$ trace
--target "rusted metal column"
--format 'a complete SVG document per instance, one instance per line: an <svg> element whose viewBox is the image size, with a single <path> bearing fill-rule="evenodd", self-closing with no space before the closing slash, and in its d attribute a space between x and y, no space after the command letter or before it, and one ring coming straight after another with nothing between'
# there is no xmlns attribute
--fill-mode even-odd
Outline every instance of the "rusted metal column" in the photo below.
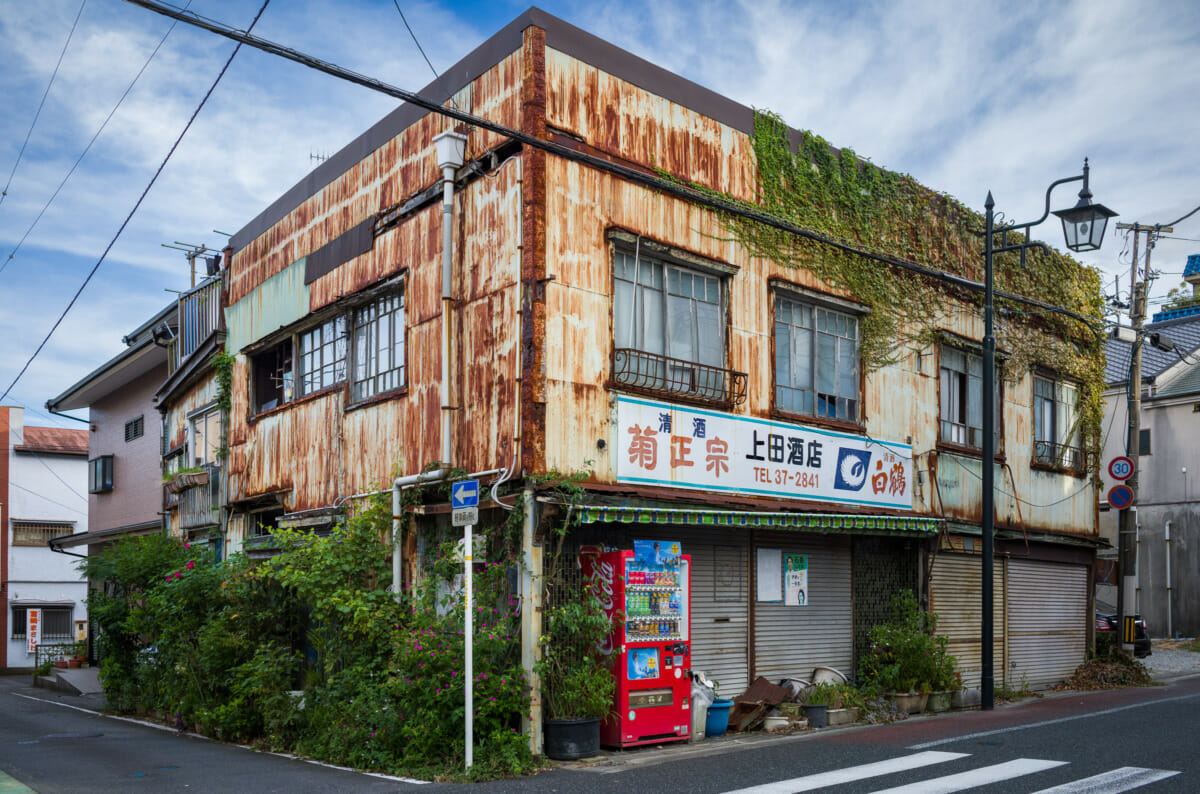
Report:
<svg viewBox="0 0 1200 794"><path fill-rule="evenodd" d="M546 383L545 362L545 319L547 178L545 152L526 147L522 154L522 221L521 288L522 314L520 352L521 374L520 402L521 426L521 465L525 473L545 469ZM531 26L525 30L522 52L521 131L546 140L546 108L545 30Z"/></svg>

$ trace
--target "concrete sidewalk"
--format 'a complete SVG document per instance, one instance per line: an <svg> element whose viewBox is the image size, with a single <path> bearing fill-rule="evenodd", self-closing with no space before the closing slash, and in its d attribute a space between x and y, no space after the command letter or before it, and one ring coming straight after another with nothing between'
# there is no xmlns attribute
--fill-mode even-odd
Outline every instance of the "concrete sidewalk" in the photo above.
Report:
<svg viewBox="0 0 1200 794"><path fill-rule="evenodd" d="M50 689L68 694L81 695L90 695L103 694L103 687L99 680L99 670L95 667L81 667L79 668L53 669L50 675L36 677L33 683L35 687Z"/></svg>

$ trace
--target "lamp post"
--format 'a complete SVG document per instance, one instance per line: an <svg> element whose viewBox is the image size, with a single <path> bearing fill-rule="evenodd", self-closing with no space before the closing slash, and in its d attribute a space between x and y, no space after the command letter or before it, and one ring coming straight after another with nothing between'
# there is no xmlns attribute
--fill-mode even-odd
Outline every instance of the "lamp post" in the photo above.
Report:
<svg viewBox="0 0 1200 794"><path fill-rule="evenodd" d="M1067 247L1076 253L1100 248L1108 218L1118 214L1101 205L1092 203L1092 194L1089 188L1089 166L1086 158L1081 175L1057 180L1047 188L1044 214L1033 222L996 226L994 210L995 202L989 190L985 204L985 286L983 355L982 524L983 559L982 563L981 678L981 707L988 710L994 707L993 589L994 535L995 377L994 373L995 343L993 324L994 302L993 256L997 253L1019 251L1023 266L1027 249L1037 247L1049 252L1045 243L1028 241L1030 229L1046 220L1050 213L1050 196L1056 186L1082 180L1078 203L1073 208L1053 212L1062 220ZM1008 243L1009 234L1020 231L1024 234L1026 242ZM1000 234L999 246L994 238Z"/></svg>

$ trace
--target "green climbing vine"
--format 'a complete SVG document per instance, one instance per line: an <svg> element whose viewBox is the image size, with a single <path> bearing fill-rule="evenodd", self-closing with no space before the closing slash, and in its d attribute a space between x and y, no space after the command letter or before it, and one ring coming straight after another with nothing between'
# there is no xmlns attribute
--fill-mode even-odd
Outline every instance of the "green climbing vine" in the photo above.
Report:
<svg viewBox="0 0 1200 794"><path fill-rule="evenodd" d="M752 143L757 162L758 194L754 208L858 249L915 262L929 268L977 281L983 281L982 217L949 196L929 190L908 175L882 169L846 148L838 150L811 132L801 132L797 148L791 148L788 126L774 113L757 110ZM938 339L951 316L982 305L982 296L974 291L777 229L742 216L727 213L720 216L726 233L754 255L784 267L807 271L830 290L851 296L869 310L860 322L862 363L867 372L895 362L906 349L927 347ZM997 346L1007 355L1006 377L1012 379L1040 366L1081 383L1081 424L1089 451L1097 448L1102 414L1103 368L1102 339L1087 323L1059 313L1035 310L1023 303L996 299ZM1059 252L1028 251L1024 268L1015 252L995 256L995 289L1063 308L1102 324L1104 306L1099 272ZM1021 235L1009 234L1009 243L1024 241Z"/></svg>

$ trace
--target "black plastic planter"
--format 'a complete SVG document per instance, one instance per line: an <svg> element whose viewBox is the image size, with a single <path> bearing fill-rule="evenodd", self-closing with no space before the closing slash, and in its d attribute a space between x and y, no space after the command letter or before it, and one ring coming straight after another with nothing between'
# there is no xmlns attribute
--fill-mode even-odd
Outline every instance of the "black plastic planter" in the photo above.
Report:
<svg viewBox="0 0 1200 794"><path fill-rule="evenodd" d="M598 755L600 743L600 718L585 718L581 719L543 720L544 752L547 757L557 760L574 760Z"/></svg>

